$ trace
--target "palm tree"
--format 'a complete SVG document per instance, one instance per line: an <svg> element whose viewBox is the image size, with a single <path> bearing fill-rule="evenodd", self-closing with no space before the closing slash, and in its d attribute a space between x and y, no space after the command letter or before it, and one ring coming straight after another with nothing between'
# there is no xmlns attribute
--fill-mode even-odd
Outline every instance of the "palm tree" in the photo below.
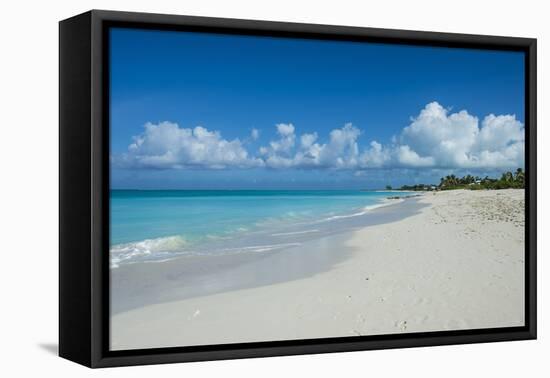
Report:
<svg viewBox="0 0 550 378"><path fill-rule="evenodd" d="M508 183L513 181L514 179L514 177L512 173L508 171L508 172L503 173L501 179L503 181L508 182Z"/></svg>
<svg viewBox="0 0 550 378"><path fill-rule="evenodd" d="M516 173L515 171L514 181L520 184L524 184L525 178L525 174L522 169L523 168L517 168Z"/></svg>
<svg viewBox="0 0 550 378"><path fill-rule="evenodd" d="M463 184L470 184L475 182L475 178L471 175L469 174L465 176L461 180Z"/></svg>

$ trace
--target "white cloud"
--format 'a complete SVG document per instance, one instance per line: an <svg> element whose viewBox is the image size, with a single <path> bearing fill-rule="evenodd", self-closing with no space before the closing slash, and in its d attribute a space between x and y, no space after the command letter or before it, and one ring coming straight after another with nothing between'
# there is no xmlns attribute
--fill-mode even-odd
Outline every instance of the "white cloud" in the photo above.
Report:
<svg viewBox="0 0 550 378"><path fill-rule="evenodd" d="M378 168L415 168L450 169L495 168L499 169L523 167L524 163L525 126L513 115L487 115L480 124L478 118L463 110L453 113L435 101L426 105L417 116L385 145L373 140L364 148L359 148L359 137L363 134L368 138L368 129L365 133L350 123L330 131L327 143L321 143L316 132L297 135L295 126L289 122L275 125L277 138L260 147L256 157L249 153L239 139L225 140L218 131L211 131L199 126L192 129L181 128L175 123L146 124L144 132L134 137L134 141L128 148L127 153L114 157L113 161L123 166L157 168L189 168L196 167L212 169L230 167L240 168L267 167L275 169L292 168L342 169L359 170ZM257 140L261 131L253 128L249 138Z"/></svg>
<svg viewBox="0 0 550 378"><path fill-rule="evenodd" d="M295 130L292 124L287 125L279 124L276 129L280 139L270 142L269 147L260 147L260 153L264 158L266 166L273 168L287 168L291 167L298 168L352 168L356 166L359 153L357 139L361 131L349 123L340 129L335 129L330 132L328 143L324 144L316 143L318 137L317 133L301 135L299 148L295 148Z"/></svg>
<svg viewBox="0 0 550 378"><path fill-rule="evenodd" d="M435 101L426 105L399 134L393 137L391 143L384 145L374 140L364 149L359 148L358 141L361 131L351 124L330 131L328 143L319 143L317 133L301 134L299 148L295 148L295 128L291 125L276 125L279 139L271 142L269 147L259 149L267 166L273 168L321 168L344 169L389 168L511 168L522 167L524 163L524 125L512 115L490 115L484 118L480 126L479 119L464 110L452 113Z"/></svg>
<svg viewBox="0 0 550 378"><path fill-rule="evenodd" d="M314 144L318 137L317 133L314 133L310 134L303 134L300 139L301 143L301 147L304 149L308 149Z"/></svg>
<svg viewBox="0 0 550 378"><path fill-rule="evenodd" d="M258 129L254 128L251 130L251 134L250 136L252 140L256 140L258 139L260 135L260 131Z"/></svg>
<svg viewBox="0 0 550 378"><path fill-rule="evenodd" d="M210 131L200 126L193 128L180 128L176 123L163 122L158 124L146 123L144 133L134 137L134 141L128 148L127 153L115 157L114 162L123 166L147 168L188 168L199 167L215 169L221 169L229 166L238 167L250 167L264 165L260 159L250 157L238 138L230 141L222 138L220 133L216 131Z"/></svg>
<svg viewBox="0 0 550 378"><path fill-rule="evenodd" d="M487 150L504 149L510 145L510 144L523 143L525 138L523 124L514 118L516 116L506 115L496 116L492 114L484 118L480 132L477 148L482 151Z"/></svg>
<svg viewBox="0 0 550 378"><path fill-rule="evenodd" d="M364 150L360 157L360 168L381 168L390 161L392 152L389 148L385 147L381 144L376 141L372 141L370 144L370 147Z"/></svg>
<svg viewBox="0 0 550 378"><path fill-rule="evenodd" d="M359 149L357 141L361 131L350 123L349 123L340 129L335 129L330 132L330 136L329 143L323 146L320 156L320 160L323 165L328 167L345 168L351 168L356 166L359 153Z"/></svg>
<svg viewBox="0 0 550 378"><path fill-rule="evenodd" d="M291 124L285 124L281 123L276 125L278 136L279 134L279 139L275 141L270 141L270 150L265 150L267 154L271 156L281 154L288 156L295 145L295 141L294 126Z"/></svg>
<svg viewBox="0 0 550 378"><path fill-rule="evenodd" d="M483 120L478 141L475 148L479 157L477 163L478 166L489 167L522 167L524 163L525 143L525 133L523 124L514 118L516 117L509 115L497 116L491 114Z"/></svg>
<svg viewBox="0 0 550 378"><path fill-rule="evenodd" d="M282 137L292 136L294 133L295 128L294 127L292 124L285 124L281 123L276 125L277 131L281 136Z"/></svg>
<svg viewBox="0 0 550 378"><path fill-rule="evenodd" d="M405 127L397 139L399 152L398 162L406 166L424 166L446 168L510 168L523 166L524 136L524 126L513 115L489 116L485 117L480 128L478 118L464 110L449 115L449 111L436 102L432 102L425 107L409 126ZM407 146L410 151L402 149Z"/></svg>
<svg viewBox="0 0 550 378"><path fill-rule="evenodd" d="M403 166L410 167L430 167L435 165L434 158L430 156L424 157L420 157L417 152L413 151L408 145L403 145L396 148L397 158L399 163Z"/></svg>

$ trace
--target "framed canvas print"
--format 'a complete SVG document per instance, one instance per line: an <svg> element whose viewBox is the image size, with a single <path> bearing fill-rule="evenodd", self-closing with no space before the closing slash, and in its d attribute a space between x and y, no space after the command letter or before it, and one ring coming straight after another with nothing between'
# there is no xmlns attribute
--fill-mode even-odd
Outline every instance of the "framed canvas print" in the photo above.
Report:
<svg viewBox="0 0 550 378"><path fill-rule="evenodd" d="M92 11L60 22L60 356L93 367L97 367L528 339L536 338L536 41L532 39L102 11Z"/></svg>

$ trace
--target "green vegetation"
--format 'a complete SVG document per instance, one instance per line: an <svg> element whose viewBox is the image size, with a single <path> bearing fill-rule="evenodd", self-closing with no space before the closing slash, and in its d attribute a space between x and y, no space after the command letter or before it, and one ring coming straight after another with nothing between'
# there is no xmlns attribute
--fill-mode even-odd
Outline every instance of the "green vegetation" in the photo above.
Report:
<svg viewBox="0 0 550 378"><path fill-rule="evenodd" d="M438 190L438 188L436 185L424 184L417 184L413 185L403 185L400 189L400 190L413 191L429 191Z"/></svg>
<svg viewBox="0 0 550 378"><path fill-rule="evenodd" d="M489 178L487 175L484 179L477 176L467 175L460 178L453 175L449 175L441 178L439 185L420 184L412 185L405 185L400 188L401 190L420 191L446 190L463 189L477 190L486 189L498 190L496 189L525 188L525 173L520 167L513 173L508 171L502 174L500 178Z"/></svg>

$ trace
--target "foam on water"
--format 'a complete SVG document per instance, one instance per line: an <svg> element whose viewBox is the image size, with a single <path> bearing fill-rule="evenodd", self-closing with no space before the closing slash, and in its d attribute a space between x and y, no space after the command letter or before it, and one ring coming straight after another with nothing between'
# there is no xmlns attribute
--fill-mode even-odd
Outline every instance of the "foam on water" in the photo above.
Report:
<svg viewBox="0 0 550 378"><path fill-rule="evenodd" d="M172 258L184 252L187 243L183 237L179 236L172 236L153 239L147 239L142 241L130 243L125 243L112 246L110 251L111 259L111 268L116 268L122 263L157 260Z"/></svg>
<svg viewBox="0 0 550 378"><path fill-rule="evenodd" d="M305 191L297 193L287 191L262 193L255 192L220 194L209 192L201 197L200 191L169 193L164 192L158 193L117 193L111 196L111 243L110 254L111 268L117 268L125 264L164 261L183 256L210 255L245 253L268 253L283 249L297 247L303 242L324 236L361 227L365 218L374 209L392 204L403 200L387 200L388 192L327 192ZM406 193L392 193L392 196L406 195Z"/></svg>

